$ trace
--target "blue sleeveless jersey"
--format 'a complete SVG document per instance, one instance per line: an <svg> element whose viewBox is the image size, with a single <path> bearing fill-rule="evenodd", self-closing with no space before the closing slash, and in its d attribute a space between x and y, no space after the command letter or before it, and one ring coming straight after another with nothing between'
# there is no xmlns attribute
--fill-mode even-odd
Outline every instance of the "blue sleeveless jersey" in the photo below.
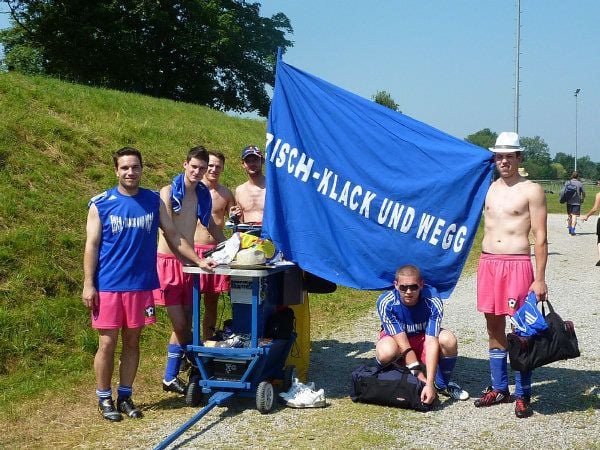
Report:
<svg viewBox="0 0 600 450"><path fill-rule="evenodd" d="M443 305L438 292L434 287L428 285L424 285L420 292L420 299L415 306L406 306L401 300L400 293L395 289L386 292L380 295L377 301L377 310L381 320L382 327L386 334L392 336L404 332L409 336L413 336L424 333L430 336L438 336L440 332L443 315Z"/></svg>
<svg viewBox="0 0 600 450"><path fill-rule="evenodd" d="M159 283L156 268L157 240L160 198L157 192L141 188L135 196L122 195L115 187L91 199L88 208L92 203L97 207L102 227L102 233L99 251L99 260L96 273L96 287L97 291L117 292L151 290L159 287Z"/></svg>

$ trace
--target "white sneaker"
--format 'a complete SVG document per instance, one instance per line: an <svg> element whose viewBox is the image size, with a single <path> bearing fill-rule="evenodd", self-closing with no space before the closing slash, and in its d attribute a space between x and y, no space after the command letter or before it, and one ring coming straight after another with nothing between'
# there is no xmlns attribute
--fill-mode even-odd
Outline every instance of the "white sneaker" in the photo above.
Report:
<svg viewBox="0 0 600 450"><path fill-rule="evenodd" d="M300 392L304 390L313 390L315 387L314 382L309 382L308 384L304 384L299 382L298 378L294 378L292 384L291 388L286 392L279 393L280 397L287 401L291 398L295 397Z"/></svg>
<svg viewBox="0 0 600 450"><path fill-rule="evenodd" d="M286 405L295 408L313 408L322 407L326 406L326 401L323 388L315 392L316 391L311 390L304 390L300 392L294 397L289 399L286 403Z"/></svg>
<svg viewBox="0 0 600 450"><path fill-rule="evenodd" d="M470 396L468 392L460 387L457 383L450 381L445 389L437 389L440 394L448 396L454 399L463 401L469 399Z"/></svg>

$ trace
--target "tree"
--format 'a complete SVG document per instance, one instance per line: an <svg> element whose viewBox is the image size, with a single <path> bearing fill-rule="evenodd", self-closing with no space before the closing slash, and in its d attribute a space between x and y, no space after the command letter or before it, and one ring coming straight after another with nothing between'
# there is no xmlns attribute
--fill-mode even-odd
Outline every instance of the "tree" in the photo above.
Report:
<svg viewBox="0 0 600 450"><path fill-rule="evenodd" d="M597 167L595 163L591 161L590 156L584 156L577 159L577 170L581 178L592 180L596 180L598 176Z"/></svg>
<svg viewBox="0 0 600 450"><path fill-rule="evenodd" d="M495 142L497 138L497 133L492 132L488 127L466 137L465 140L475 145L488 149L494 146Z"/></svg>
<svg viewBox="0 0 600 450"><path fill-rule="evenodd" d="M565 171L563 178L569 177L574 169L574 162L575 158L571 155L566 154L562 152L557 152L553 160L556 164L557 163L561 164Z"/></svg>
<svg viewBox="0 0 600 450"><path fill-rule="evenodd" d="M549 152L549 147L541 137L536 136L532 138L522 137L520 140L521 145L524 149L524 158L523 167L525 167L531 179L554 179L556 172L551 166L551 158Z"/></svg>
<svg viewBox="0 0 600 450"><path fill-rule="evenodd" d="M377 91L375 95L372 96L372 100L379 104L387 107L393 110L401 113L399 105L396 103L388 92L383 90L384 91Z"/></svg>
<svg viewBox="0 0 600 450"><path fill-rule="evenodd" d="M183 0L176 2L161 0L103 0L84 2L77 0L4 0L11 10L13 27L0 35L0 41L6 45L6 67L15 70L36 66L24 62L17 49L31 49L41 56L40 72L76 82L112 88L208 105L217 109L245 112L257 111L263 116L267 115L270 102L265 85L273 85L277 47L285 49L293 45L284 35L293 32L289 19L280 12L267 19L259 15L260 4L237 0Z"/></svg>

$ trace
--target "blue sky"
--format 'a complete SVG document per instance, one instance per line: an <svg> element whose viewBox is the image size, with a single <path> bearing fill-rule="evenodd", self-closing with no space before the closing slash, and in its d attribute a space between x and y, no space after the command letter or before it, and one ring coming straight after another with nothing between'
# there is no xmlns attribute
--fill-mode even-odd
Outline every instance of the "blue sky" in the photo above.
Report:
<svg viewBox="0 0 600 450"><path fill-rule="evenodd" d="M281 11L290 18L294 31L290 38L295 44L283 57L286 62L368 99L378 90L387 90L405 114L461 138L484 128L498 132L514 130L515 45L516 41L516 0L468 0L440 1L428 0L263 0L261 11L266 16ZM581 89L578 99L577 151L579 156L588 155L593 161L600 162L600 0L521 0L520 114L519 131L522 136L540 136L549 146L552 155L559 152L575 154L575 89ZM0 13L0 29L9 25L7 16ZM0 12L7 9L0 3Z"/></svg>
<svg viewBox="0 0 600 450"><path fill-rule="evenodd" d="M485 128L497 132L514 130L516 18L516 0L456 0L452 1L404 0L353 1L349 0L263 0L262 13L267 16L279 11L287 15L292 22L294 46L284 56L285 62L368 99L379 90L388 91L405 114L461 138ZM520 112L519 134L529 137L539 136L549 145L552 156L557 152L575 154L575 89L581 89L578 99L577 153L579 157L586 155L600 163L600 2L596 0L521 0Z"/></svg>

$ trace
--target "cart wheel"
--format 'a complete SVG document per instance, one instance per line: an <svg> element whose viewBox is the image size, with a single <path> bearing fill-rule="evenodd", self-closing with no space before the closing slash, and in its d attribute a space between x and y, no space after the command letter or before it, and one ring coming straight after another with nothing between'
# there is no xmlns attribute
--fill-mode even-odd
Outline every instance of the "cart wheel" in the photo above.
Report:
<svg viewBox="0 0 600 450"><path fill-rule="evenodd" d="M295 365L291 365L285 367L283 379L283 392L287 392L292 387L293 381L297 376L296 369Z"/></svg>
<svg viewBox="0 0 600 450"><path fill-rule="evenodd" d="M273 386L270 382L266 381L261 381L258 386L256 393L256 403L258 411L263 414L269 413L273 409L274 397L274 391Z"/></svg>
<svg viewBox="0 0 600 450"><path fill-rule="evenodd" d="M189 380L185 398L185 403L189 406L197 407L202 403L203 397L202 391L199 385L200 375L193 375Z"/></svg>

